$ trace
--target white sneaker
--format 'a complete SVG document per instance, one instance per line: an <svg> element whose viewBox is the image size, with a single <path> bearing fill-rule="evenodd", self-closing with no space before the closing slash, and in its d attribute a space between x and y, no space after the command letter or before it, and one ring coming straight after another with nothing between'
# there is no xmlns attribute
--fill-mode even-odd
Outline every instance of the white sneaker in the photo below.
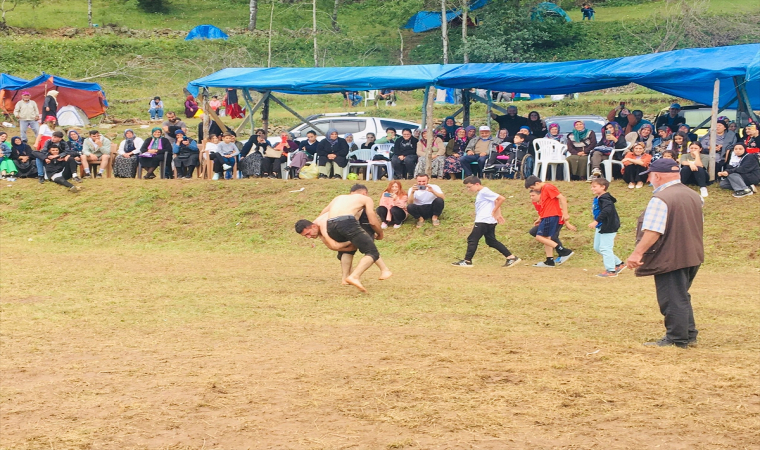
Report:
<svg viewBox="0 0 760 450"><path fill-rule="evenodd" d="M401 224L397 224L393 225L393 228L396 229L401 228Z"/></svg>
<svg viewBox="0 0 760 450"><path fill-rule="evenodd" d="M212 176L212 180L219 180L220 176L219 177L219 173L214 173L213 178Z"/></svg>
<svg viewBox="0 0 760 450"><path fill-rule="evenodd" d="M381 225L381 229L386 229L388 228L388 224L384 222Z"/></svg>
<svg viewBox="0 0 760 450"><path fill-rule="evenodd" d="M10 182L15 182L16 180L16 178L11 176L12 177L7 177L6 180Z"/></svg>
<svg viewBox="0 0 760 450"><path fill-rule="evenodd" d="M708 197L708 191L706 187L701 187L700 190L700 194L704 199L704 197Z"/></svg>
<svg viewBox="0 0 760 450"><path fill-rule="evenodd" d="M232 169L232 166L227 164L223 164L223 169L226 171Z"/></svg>

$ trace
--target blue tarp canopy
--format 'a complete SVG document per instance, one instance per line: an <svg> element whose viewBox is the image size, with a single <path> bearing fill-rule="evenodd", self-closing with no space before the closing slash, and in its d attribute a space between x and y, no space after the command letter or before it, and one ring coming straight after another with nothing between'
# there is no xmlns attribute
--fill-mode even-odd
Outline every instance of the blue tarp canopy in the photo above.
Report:
<svg viewBox="0 0 760 450"><path fill-rule="evenodd" d="M191 30L186 37L185 40L190 40L199 39L203 40L208 39L224 39L224 40L228 39L228 35L223 32L222 30L215 26L207 24L197 26Z"/></svg>
<svg viewBox="0 0 760 450"><path fill-rule="evenodd" d="M24 79L7 74L3 73L0 73L0 90L6 89L11 90L15 90L19 87L29 82L29 80Z"/></svg>
<svg viewBox="0 0 760 450"><path fill-rule="evenodd" d="M752 105L760 106L760 43L723 47L688 49L652 54L603 60L591 60L545 63L504 63L361 67L309 68L254 68L226 69L190 82L187 89L196 96L200 87L226 87L297 94L335 93L347 90L389 89L410 90L433 86L464 89L474 88L547 95L592 91L635 83L657 91L704 104L712 103L713 84L716 78L720 79L720 106L734 106L736 94L734 76L745 88Z"/></svg>
<svg viewBox="0 0 760 450"><path fill-rule="evenodd" d="M409 19L403 28L408 29L412 29L414 33L419 33L442 27L442 13L439 11L420 11ZM492 0L475 0L470 3L468 10L472 11L481 8L490 2ZM462 15L461 9L453 9L446 12L446 20L449 22Z"/></svg>
<svg viewBox="0 0 760 450"><path fill-rule="evenodd" d="M563 19L568 22L571 22L571 19L568 15L562 8L555 4L550 2L542 2L531 9L531 20L543 22L546 17L558 17Z"/></svg>

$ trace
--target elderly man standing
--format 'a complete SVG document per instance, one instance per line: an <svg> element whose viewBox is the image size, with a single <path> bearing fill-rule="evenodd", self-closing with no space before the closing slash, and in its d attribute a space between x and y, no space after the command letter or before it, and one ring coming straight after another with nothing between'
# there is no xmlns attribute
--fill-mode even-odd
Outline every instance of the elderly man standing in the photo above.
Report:
<svg viewBox="0 0 760 450"><path fill-rule="evenodd" d="M651 164L649 170L642 173L649 173L649 181L654 187L653 196L644 212L638 220L636 248L627 260L627 266L636 270L636 276L654 276L658 303L664 318L666 333L659 341L643 343L644 345L662 347L673 346L685 348L696 343L697 335L689 290L700 266L704 261L703 234L703 199L696 193L681 183L679 166L676 161L666 158L661 158Z"/></svg>
<svg viewBox="0 0 760 450"><path fill-rule="evenodd" d="M465 176L469 176L473 175L471 163L477 162L479 167L477 172L481 173L491 152L496 150L498 144L496 140L492 137L490 128L487 126L481 126L479 130L480 138L475 138L470 141L466 148L466 154L461 157L460 160Z"/></svg>
<svg viewBox="0 0 760 450"><path fill-rule="evenodd" d="M23 91L21 100L17 102L14 108L14 116L19 120L20 126L20 135L24 143L27 143L27 132L29 128L31 128L36 138L39 132L39 126L38 121L40 118L40 114L37 103L31 100L31 95L29 91Z"/></svg>
<svg viewBox="0 0 760 450"><path fill-rule="evenodd" d="M90 170L89 165L92 163L99 164L99 170L95 178L102 178L102 175L109 163L111 151L111 143L109 139L101 135L98 130L90 130L88 138L84 141L82 149L82 155L81 162L86 176L90 176Z"/></svg>

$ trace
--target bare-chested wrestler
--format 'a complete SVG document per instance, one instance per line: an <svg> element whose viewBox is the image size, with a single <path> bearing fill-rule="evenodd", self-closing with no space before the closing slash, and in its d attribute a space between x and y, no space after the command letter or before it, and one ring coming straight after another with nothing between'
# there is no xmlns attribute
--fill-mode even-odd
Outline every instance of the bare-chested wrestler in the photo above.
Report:
<svg viewBox="0 0 760 450"><path fill-rule="evenodd" d="M370 225L378 240L384 236L380 221L374 211L374 205L372 199L367 196L367 188L362 185L354 185L349 195L341 195L332 200L313 223L307 220L300 220L295 224L296 232L305 237L315 239L320 237L328 248L341 252L350 252L357 249L364 254L357 266L351 273L346 276L351 267L352 259L348 259L346 255L341 256L341 264L343 269L344 282L355 286L363 292L367 292L360 280L361 275L375 262L381 270L380 280L388 279L392 274L382 260L372 237L362 227L358 218L365 212Z"/></svg>

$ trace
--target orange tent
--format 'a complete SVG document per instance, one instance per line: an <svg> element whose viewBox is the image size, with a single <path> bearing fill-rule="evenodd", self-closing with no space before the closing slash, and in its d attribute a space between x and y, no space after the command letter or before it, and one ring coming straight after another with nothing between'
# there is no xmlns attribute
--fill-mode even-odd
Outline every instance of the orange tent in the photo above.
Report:
<svg viewBox="0 0 760 450"><path fill-rule="evenodd" d="M4 110L12 113L16 103L21 100L21 93L28 90L41 111L45 97L50 90L57 90L59 94L57 100L59 107L71 105L81 108L90 119L106 112L108 105L105 94L99 84L73 81L44 73L22 85L15 84L0 90L0 104Z"/></svg>

